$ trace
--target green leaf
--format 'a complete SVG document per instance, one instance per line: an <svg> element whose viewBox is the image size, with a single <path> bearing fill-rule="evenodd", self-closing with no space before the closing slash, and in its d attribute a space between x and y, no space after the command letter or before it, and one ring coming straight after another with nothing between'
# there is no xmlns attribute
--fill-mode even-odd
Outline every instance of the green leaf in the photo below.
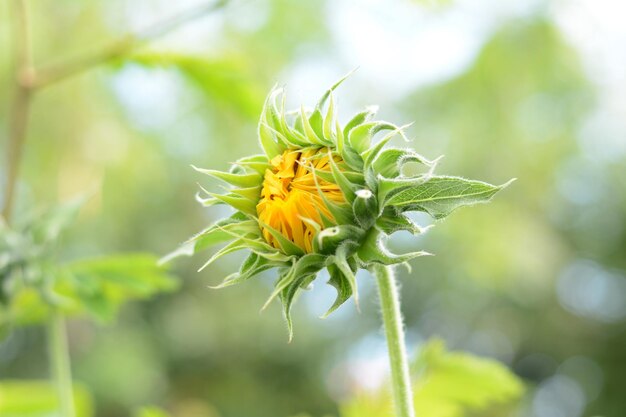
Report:
<svg viewBox="0 0 626 417"><path fill-rule="evenodd" d="M413 397L416 416L441 417L460 417L484 415L510 415L507 410L512 412L521 399L524 389L523 382L503 365L493 360L477 357L466 353L446 351L442 342L436 339L423 347L411 370L411 375L414 380L413 387ZM348 401L340 405L340 417L378 417L393 414L392 397L386 389L375 392L360 392Z"/></svg>
<svg viewBox="0 0 626 417"><path fill-rule="evenodd" d="M509 185L511 181L498 187L484 182L449 176L432 176L424 183L404 190L394 194L384 205L399 207L406 211L425 211L435 218L440 219L445 217L458 207L476 204L489 201L497 192Z"/></svg>
<svg viewBox="0 0 626 417"><path fill-rule="evenodd" d="M47 381L4 380L6 381L0 381L0 416L5 417L50 417L57 416L58 404L58 398L55 387ZM94 415L93 405L91 396L87 389L81 385L75 383L73 387L74 409L75 407L76 417L90 417Z"/></svg>
<svg viewBox="0 0 626 417"><path fill-rule="evenodd" d="M250 70L252 67L245 56L236 56L222 57L217 59L204 56L191 55L167 51L143 51L124 57L124 61L138 64L147 68L158 67L173 68L177 70L213 103L223 108L229 109L251 120L256 119L263 104L263 90L261 84L255 81L256 75Z"/></svg>
<svg viewBox="0 0 626 417"><path fill-rule="evenodd" d="M425 183L432 176L428 174L426 175L421 175L414 177L406 177L388 178L378 175L377 180L378 190L377 194L381 207L385 207L390 197L400 192L416 188Z"/></svg>
<svg viewBox="0 0 626 417"><path fill-rule="evenodd" d="M62 232L70 226L78 214L78 212L86 201L85 197L79 197L51 208L45 211L36 217L33 222L29 227L35 241L38 242L51 242L57 239Z"/></svg>
<svg viewBox="0 0 626 417"><path fill-rule="evenodd" d="M414 397L418 415L429 415L424 409L420 414L420 405L428 406L448 404L453 405L458 409L475 410L484 410L494 405L501 404L518 400L524 392L524 386L521 380L499 362L460 352L448 352L442 340L434 339L424 346L413 366L412 374L421 381L419 387L415 392Z"/></svg>
<svg viewBox="0 0 626 417"><path fill-rule="evenodd" d="M327 267L330 277L327 283L335 288L337 292L337 296L333 304L321 318L326 318L350 298L352 294L352 287L350 283L350 279L344 275L342 271L335 265L332 264Z"/></svg>
<svg viewBox="0 0 626 417"><path fill-rule="evenodd" d="M64 265L65 276L56 284L55 289L61 296L71 298L76 304L79 312L86 312L103 321L110 321L123 303L131 300L148 298L160 292L171 291L178 287L177 281L168 274L166 270L157 265L157 260L154 256L145 254L124 254L77 261Z"/></svg>

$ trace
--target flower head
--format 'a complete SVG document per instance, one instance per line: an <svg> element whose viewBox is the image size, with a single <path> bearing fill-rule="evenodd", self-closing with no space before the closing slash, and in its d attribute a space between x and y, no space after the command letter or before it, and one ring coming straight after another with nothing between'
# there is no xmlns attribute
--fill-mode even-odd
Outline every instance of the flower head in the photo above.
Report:
<svg viewBox="0 0 626 417"><path fill-rule="evenodd" d="M324 201L342 205L346 200L339 186L333 182L316 177L316 171L330 173L330 159L334 157L335 163L341 163L341 158L332 155L330 148L309 148L305 149L286 150L281 154L274 157L270 162L270 168L265 172L261 190L261 198L256 207L258 217L265 240L275 248L280 249L280 244L265 225L269 226L296 245L306 253L313 253L313 238L325 225L322 219L326 219L328 224L334 224L335 219Z"/></svg>
<svg viewBox="0 0 626 417"><path fill-rule="evenodd" d="M366 269L378 264L389 265L403 263L428 253L420 251L397 255L386 248L386 236L403 229L417 235L424 230L405 215L411 211L426 212L436 219L442 219L458 207L487 201L509 183L499 186L457 177L434 175L437 160L429 160L412 150L385 146L392 138L399 136L405 139L403 128L387 122L374 120L376 108L371 107L357 114L343 127L337 120L333 91L345 78L327 90L311 112L302 108L293 112L284 111L285 95L282 89L273 89L267 98L258 124L258 134L263 153L243 158L235 162L228 172L195 168L201 172L230 184L229 191L223 195L204 190L197 196L202 205L228 204L236 211L231 217L218 221L193 237L165 259L191 254L218 243L230 242L211 257L202 269L224 255L238 250L250 250L249 255L238 271L228 276L216 287L225 287L243 282L264 271L275 268L278 272L275 288L265 305L278 296L282 301L290 335L292 331L290 309L295 296L313 281L320 270L326 268L330 276L328 283L337 289L337 298L326 314L330 314L352 296L358 301L355 274L360 267ZM408 176L403 168L408 162L425 166L425 173ZM385 133L377 142L372 141L378 133Z"/></svg>

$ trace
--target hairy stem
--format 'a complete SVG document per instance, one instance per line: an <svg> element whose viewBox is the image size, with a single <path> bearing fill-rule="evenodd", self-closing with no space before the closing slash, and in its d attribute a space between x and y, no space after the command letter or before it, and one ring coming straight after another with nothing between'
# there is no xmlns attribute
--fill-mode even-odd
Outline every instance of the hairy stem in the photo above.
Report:
<svg viewBox="0 0 626 417"><path fill-rule="evenodd" d="M10 118L8 124L6 151L6 180L2 215L8 221L12 214L13 202L16 190L20 164L25 140L30 109L34 76L32 61L28 8L25 0L15 0L13 5L14 17L14 52L15 56L14 65L14 90L12 100L10 104Z"/></svg>
<svg viewBox="0 0 626 417"><path fill-rule="evenodd" d="M387 343L390 362L393 398L397 417L415 417L408 361L406 351L398 291L392 267L388 266L377 266L372 269L377 280L383 320Z"/></svg>
<svg viewBox="0 0 626 417"><path fill-rule="evenodd" d="M65 319L61 312L55 311L51 316L48 329L48 337L49 359L57 393L60 416L65 417L75 417L70 360L67 339L67 335Z"/></svg>

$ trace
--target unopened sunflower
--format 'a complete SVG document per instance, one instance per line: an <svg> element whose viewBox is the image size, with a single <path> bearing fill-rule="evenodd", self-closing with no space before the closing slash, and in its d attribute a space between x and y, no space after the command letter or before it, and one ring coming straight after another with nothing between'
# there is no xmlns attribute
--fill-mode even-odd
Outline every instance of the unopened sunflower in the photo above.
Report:
<svg viewBox="0 0 626 417"><path fill-rule="evenodd" d="M312 111L305 110L285 111L285 95L282 89L274 88L267 97L258 126L258 136L263 153L238 159L227 172L196 168L200 172L230 184L227 192L220 194L202 189L197 198L205 207L224 203L235 210L233 215L215 223L193 237L165 259L192 254L218 243L229 242L209 259L201 270L224 255L241 250L250 252L238 271L228 276L217 287L225 287L243 282L266 270L276 269L278 278L266 305L278 296L282 302L291 338L292 332L290 308L296 295L308 287L322 269L326 268L330 277L328 283L337 289L337 298L326 314L330 314L352 296L358 300L355 274L359 268L369 269L403 263L428 253L420 251L396 255L387 250L386 238L394 232L405 230L417 235L424 230L405 214L412 211L426 212L436 219L442 219L458 207L486 201L506 185L498 186L457 177L434 175L436 161L428 160L411 149L385 146L395 135L404 138L403 128L387 122L374 120L376 109L371 107L357 114L343 127L337 119L333 92L343 79L325 93ZM408 163L422 164L425 168L419 175L408 175L403 168ZM374 143L373 139L378 133L382 137Z"/></svg>

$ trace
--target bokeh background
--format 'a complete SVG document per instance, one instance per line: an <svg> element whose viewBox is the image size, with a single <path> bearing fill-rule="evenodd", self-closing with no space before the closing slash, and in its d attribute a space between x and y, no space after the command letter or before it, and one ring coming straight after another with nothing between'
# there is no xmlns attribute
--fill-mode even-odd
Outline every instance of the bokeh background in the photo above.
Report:
<svg viewBox="0 0 626 417"><path fill-rule="evenodd" d="M90 199L64 241L63 259L135 250L163 254L226 212L219 208L203 209L194 200L198 182L213 187L189 165L221 169L256 147L256 123L265 94L276 82L287 87L290 105L313 104L322 91L347 72L359 68L336 93L343 120L366 105L380 104L382 117L398 124L416 121L407 131L417 151L431 158L444 154L439 171L501 184L513 176L519 179L489 205L460 210L422 237L396 236L393 245L400 250L425 249L437 255L412 262L413 272L400 271L409 348L412 352L433 335L443 338L449 347L500 360L526 381L530 389L514 415L540 417L621 416L626 411L626 123L626 6L611 0L549 0L348 1L235 0L222 9L187 23L128 57L46 88L36 98L31 116L16 213L88 193ZM75 377L91 388L100 417L117 417L142 404L158 404L181 416L277 417L307 412L315 416L336 413L336 405L356 386L378 386L385 380L387 361L372 278L360 274L361 313L349 302L327 320L317 319L334 300L334 291L320 280L294 307L295 339L289 344L278 304L259 314L273 281L271 276L218 292L207 288L239 265L243 257L234 255L198 274L203 257L180 261L173 267L181 282L179 291L125 307L115 323L105 326L82 320L70 321L70 342ZM52 63L93 51L117 38L193 6L199 1L134 0L31 0L35 63ZM43 378L47 373L42 328L20 327L0 345L1 378ZM7 125L11 35L8 2L0 3L0 128Z"/></svg>

